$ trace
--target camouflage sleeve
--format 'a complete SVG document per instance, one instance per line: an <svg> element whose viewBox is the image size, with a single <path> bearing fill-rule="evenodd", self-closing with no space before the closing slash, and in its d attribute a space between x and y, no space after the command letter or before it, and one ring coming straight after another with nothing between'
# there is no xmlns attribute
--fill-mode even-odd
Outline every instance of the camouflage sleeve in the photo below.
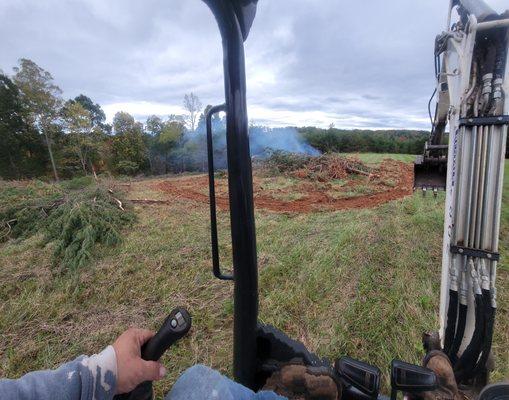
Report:
<svg viewBox="0 0 509 400"><path fill-rule="evenodd" d="M18 379L0 379L0 399L7 400L111 400L115 394L117 369L115 352L112 346L109 346L100 353L89 357L82 356L72 361L62 365L57 370L50 370L31 372Z"/></svg>

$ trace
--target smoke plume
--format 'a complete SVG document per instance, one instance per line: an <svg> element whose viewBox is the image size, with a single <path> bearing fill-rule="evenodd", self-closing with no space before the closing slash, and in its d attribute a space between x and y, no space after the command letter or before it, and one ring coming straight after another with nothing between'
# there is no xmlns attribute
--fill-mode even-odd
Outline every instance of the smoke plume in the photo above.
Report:
<svg viewBox="0 0 509 400"><path fill-rule="evenodd" d="M280 150L293 153L299 153L313 156L320 155L319 151L308 144L301 136L297 129L293 127L277 128L271 128L263 126L250 126L249 133L251 156L260 159L266 158L273 150ZM186 133L182 142L173 150L170 159L170 169L175 172L192 171L207 171L207 152L206 133L204 121L200 121L196 131ZM226 136L226 119L215 116L212 121L214 156L214 169L225 169L227 165Z"/></svg>

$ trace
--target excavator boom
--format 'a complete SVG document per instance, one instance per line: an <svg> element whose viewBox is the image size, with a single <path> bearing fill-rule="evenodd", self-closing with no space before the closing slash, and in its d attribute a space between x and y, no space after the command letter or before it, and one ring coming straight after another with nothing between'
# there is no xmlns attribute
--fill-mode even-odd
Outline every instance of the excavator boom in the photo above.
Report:
<svg viewBox="0 0 509 400"><path fill-rule="evenodd" d="M496 29L502 29L507 16L497 14L491 7L481 0L451 0L447 30L441 34L437 36L435 43L435 73L437 81L437 86L429 103L429 113L432 124L430 135L425 144L423 154L417 156L414 165L414 189L422 189L424 193L428 190L433 190L435 194L439 190L445 190L447 185L446 177L449 149L446 130L450 123L453 99L450 97L460 98L464 97L465 93L458 93L456 86L450 86L451 81L458 81L455 77L478 79L481 71L476 70L467 75L465 70L459 69L456 60L451 59L451 52L455 55L461 53L462 63L467 63L469 68L478 68L479 64L475 62L483 48L491 44L478 40L475 45L476 51L471 53L463 49L458 52L458 46L454 44L463 41L459 36L474 36L481 40L482 36L468 29L472 27L471 21L473 17L476 23L482 23L486 27L490 27L489 22ZM454 22L451 19L454 9L458 11L459 20ZM433 114L430 108L434 97L436 101ZM476 100L470 98L470 103ZM467 61L464 57L471 58ZM499 37L498 41L504 40Z"/></svg>

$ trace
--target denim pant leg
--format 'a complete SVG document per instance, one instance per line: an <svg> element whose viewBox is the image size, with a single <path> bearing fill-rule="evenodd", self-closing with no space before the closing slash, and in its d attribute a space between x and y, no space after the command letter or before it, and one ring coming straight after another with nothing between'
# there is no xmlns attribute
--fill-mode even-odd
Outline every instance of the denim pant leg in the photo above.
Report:
<svg viewBox="0 0 509 400"><path fill-rule="evenodd" d="M203 365L196 365L185 371L180 377L165 398L165 400L284 400L284 398L279 396L272 392L263 392L255 393L249 389L223 376L219 373Z"/></svg>

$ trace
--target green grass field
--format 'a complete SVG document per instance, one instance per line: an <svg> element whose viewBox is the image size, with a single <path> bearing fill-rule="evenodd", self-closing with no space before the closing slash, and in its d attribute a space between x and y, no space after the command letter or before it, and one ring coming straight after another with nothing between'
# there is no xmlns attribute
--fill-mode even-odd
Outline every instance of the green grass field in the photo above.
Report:
<svg viewBox="0 0 509 400"><path fill-rule="evenodd" d="M232 284L212 278L209 244L208 205L176 200L170 205L136 206L138 221L134 227L126 230L124 242L116 248L96 248L93 264L78 275L57 275L52 270L50 259L52 248L39 246L40 236L0 244L0 377L17 377L31 370L53 367L80 354L98 352L131 325L156 329L173 306L186 306L192 313L194 326L191 334L165 355L163 360L169 371L168 377L155 385L158 396L167 391L180 373L192 364L203 363L231 374L232 324ZM438 329L438 315L444 195L423 197L417 193L412 196L371 209L290 215L260 211L256 213L260 287L260 320L272 324L320 355L332 359L345 354L374 363L382 369L387 384L389 364L394 357L418 364L422 356L421 335L425 331ZM497 359L493 380L509 379L509 265L507 261L509 242L509 180L506 178L501 234L502 261L499 266L497 326L493 349ZM220 211L222 265L231 265L228 214ZM148 181L132 182L130 196L134 198L156 198L160 195ZM360 155L365 162L378 163L385 155ZM412 161L414 156L402 156L405 161Z"/></svg>
<svg viewBox="0 0 509 400"><path fill-rule="evenodd" d="M388 158L404 162L413 162L416 156L415 155L405 154L380 153L379 153L341 153L349 157L354 157L358 158L362 161L367 164L380 164L383 160Z"/></svg>

